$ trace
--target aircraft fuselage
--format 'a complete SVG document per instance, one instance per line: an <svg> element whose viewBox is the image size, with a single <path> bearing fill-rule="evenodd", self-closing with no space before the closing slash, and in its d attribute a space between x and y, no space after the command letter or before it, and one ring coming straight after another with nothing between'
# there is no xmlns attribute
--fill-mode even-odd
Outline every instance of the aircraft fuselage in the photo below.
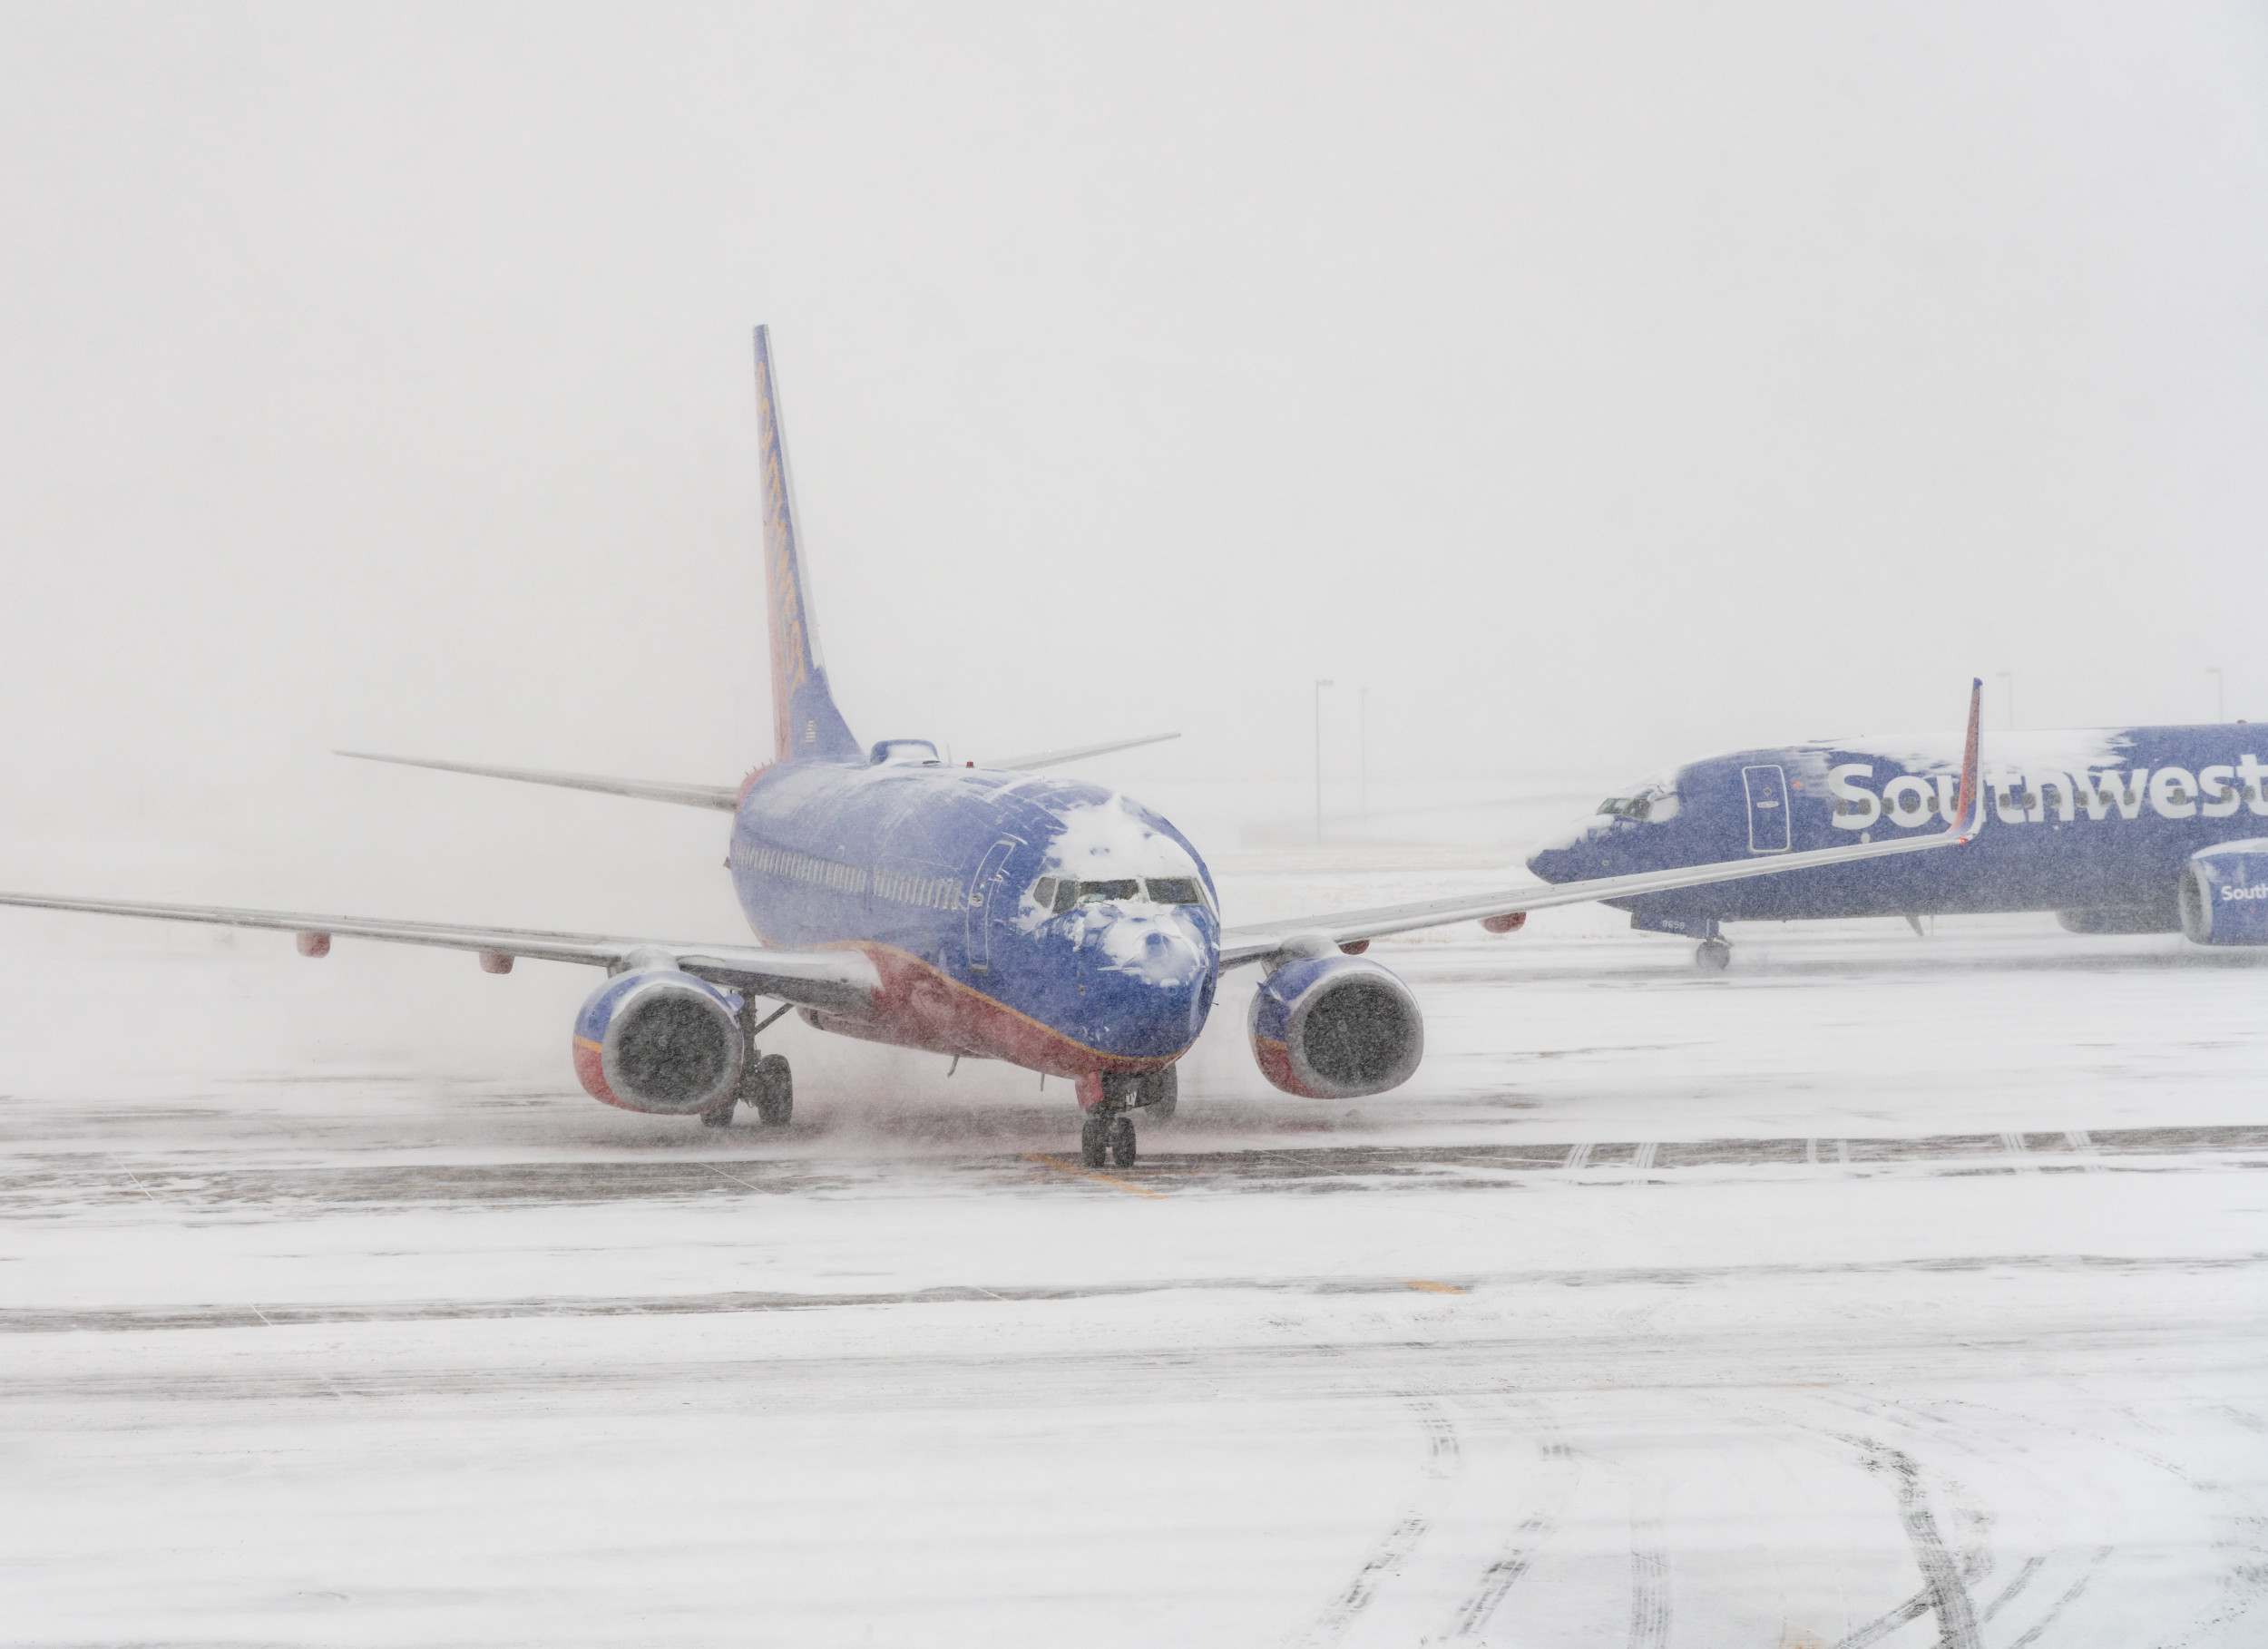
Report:
<svg viewBox="0 0 2268 1649"><path fill-rule="evenodd" d="M771 946L855 948L873 959L884 983L866 1016L807 1015L822 1029L940 1053L1004 1059L1037 1071L1073 1078L1153 1069L1172 1063L1197 1039L1212 1004L1218 974L1218 899L1202 860L1187 838L1159 815L1103 787L1024 773L907 761L866 765L805 759L762 769L746 786L736 812L729 861L737 896L756 934Z"/></svg>
<svg viewBox="0 0 2268 1649"><path fill-rule="evenodd" d="M2181 869L2191 854L2219 843L2268 834L2268 730L2238 724L1999 734L1988 738L1981 765L1990 822L1962 853L1884 859L1610 901L1647 925L1681 932L1715 922L2025 911L2161 911L2170 924ZM1695 762L1638 787L1531 855L1528 865L1551 883L1794 852L1943 829L1961 753L1951 740L1916 735L1749 750Z"/></svg>

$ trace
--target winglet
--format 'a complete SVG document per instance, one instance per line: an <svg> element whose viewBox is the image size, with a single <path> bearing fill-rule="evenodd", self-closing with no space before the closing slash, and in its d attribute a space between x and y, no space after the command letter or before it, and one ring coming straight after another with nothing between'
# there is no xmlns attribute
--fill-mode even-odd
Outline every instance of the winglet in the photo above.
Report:
<svg viewBox="0 0 2268 1649"><path fill-rule="evenodd" d="M1964 844L1975 838L1984 824L1984 800L1980 779L1980 750L1982 678L1972 678L1972 692L1954 822L1949 828Z"/></svg>

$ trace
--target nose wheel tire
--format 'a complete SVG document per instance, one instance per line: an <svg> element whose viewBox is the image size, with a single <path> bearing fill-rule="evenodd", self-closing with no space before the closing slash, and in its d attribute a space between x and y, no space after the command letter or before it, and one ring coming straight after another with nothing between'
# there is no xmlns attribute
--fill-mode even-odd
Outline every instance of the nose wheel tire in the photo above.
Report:
<svg viewBox="0 0 2268 1649"><path fill-rule="evenodd" d="M1694 963L1696 970L1705 973L1722 973L1728 966L1732 956L1732 947L1729 942L1720 937L1713 937L1701 942L1695 951Z"/></svg>
<svg viewBox="0 0 2268 1649"><path fill-rule="evenodd" d="M1130 1117L1121 1115L1112 1119L1108 1129L1109 1153L1113 1166L1122 1168L1134 1166L1137 1157L1137 1141L1135 1127Z"/></svg>
<svg viewBox="0 0 2268 1649"><path fill-rule="evenodd" d="M744 1081L747 1098L757 1112L759 1122L767 1127L783 1127L790 1121L793 1112L793 1084L789 1063L782 1055L764 1055L753 1062L753 1068Z"/></svg>

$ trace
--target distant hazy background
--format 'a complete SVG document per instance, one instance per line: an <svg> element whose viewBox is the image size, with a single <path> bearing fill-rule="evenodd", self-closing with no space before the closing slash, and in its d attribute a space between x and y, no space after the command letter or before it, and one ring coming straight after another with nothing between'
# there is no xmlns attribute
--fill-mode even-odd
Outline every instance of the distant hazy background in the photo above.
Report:
<svg viewBox="0 0 2268 1649"><path fill-rule="evenodd" d="M0 6L0 678L5 687L4 884L359 904L568 924L634 922L694 875L722 932L721 818L342 764L335 744L717 782L736 779L766 745L749 327L772 324L826 657L856 732L937 737L963 757L1175 727L1185 740L1099 768L1139 793L1250 780L1249 813L1297 819L1312 757L1312 681L1322 676L1332 807L1353 805L1356 689L1366 685L1374 806L1449 776L1519 791L1791 736L1951 726L1970 674L2010 671L2023 726L2209 718L2220 665L2231 716L2268 717L2268 16L2258 5L97 5Z"/></svg>

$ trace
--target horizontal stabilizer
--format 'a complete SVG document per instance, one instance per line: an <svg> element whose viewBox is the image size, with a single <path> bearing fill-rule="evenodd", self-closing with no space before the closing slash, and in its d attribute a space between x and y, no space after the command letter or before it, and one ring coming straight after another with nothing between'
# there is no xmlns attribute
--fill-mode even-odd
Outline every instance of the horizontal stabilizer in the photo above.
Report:
<svg viewBox="0 0 2268 1649"><path fill-rule="evenodd" d="M640 799L651 800L731 812L737 808L738 792L736 787L689 785L481 765L341 750L334 753L344 756L475 776L495 777Z"/></svg>
<svg viewBox="0 0 2268 1649"><path fill-rule="evenodd" d="M1129 738L1020 756L1004 759L979 761L975 766L992 769L1027 771L1055 766L1091 756L1178 738L1180 735L1177 732Z"/></svg>

